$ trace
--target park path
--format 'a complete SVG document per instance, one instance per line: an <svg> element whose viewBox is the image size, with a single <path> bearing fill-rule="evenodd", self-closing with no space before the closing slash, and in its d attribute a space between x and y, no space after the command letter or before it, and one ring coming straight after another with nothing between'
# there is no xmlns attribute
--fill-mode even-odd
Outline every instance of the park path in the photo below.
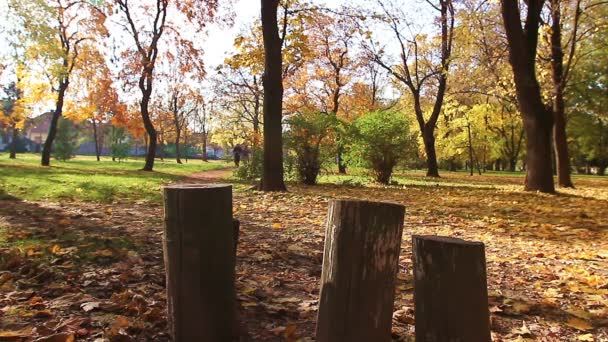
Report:
<svg viewBox="0 0 608 342"><path fill-rule="evenodd" d="M198 172L192 174L184 178L181 182L184 183L205 183L220 182L225 181L225 179L229 177L235 169L233 166L229 168L225 168L221 169Z"/></svg>

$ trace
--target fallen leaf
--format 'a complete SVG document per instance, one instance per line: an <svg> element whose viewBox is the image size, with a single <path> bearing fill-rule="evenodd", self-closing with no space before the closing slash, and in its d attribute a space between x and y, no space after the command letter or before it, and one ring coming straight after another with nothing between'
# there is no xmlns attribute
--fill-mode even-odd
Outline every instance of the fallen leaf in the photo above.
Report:
<svg viewBox="0 0 608 342"><path fill-rule="evenodd" d="M25 329L10 331L12 330L8 330L0 331L0 338L4 339L25 338L30 336L32 332L32 328L23 328Z"/></svg>
<svg viewBox="0 0 608 342"><path fill-rule="evenodd" d="M72 342L76 339L74 339L74 335L70 333L58 333L60 334L55 334L48 336L42 337L35 340L33 341L36 342Z"/></svg>
<svg viewBox="0 0 608 342"><path fill-rule="evenodd" d="M62 226L63 227L69 226L71 224L71 220L68 218L63 218L58 221L58 225Z"/></svg>
<svg viewBox="0 0 608 342"><path fill-rule="evenodd" d="M575 317L569 319L566 323L566 325L581 331L587 331L591 329L592 329L592 325L590 324L586 321L582 319Z"/></svg>
<svg viewBox="0 0 608 342"><path fill-rule="evenodd" d="M86 312L89 312L95 309L100 307L101 303L102 302L89 302L81 304L81 308Z"/></svg>

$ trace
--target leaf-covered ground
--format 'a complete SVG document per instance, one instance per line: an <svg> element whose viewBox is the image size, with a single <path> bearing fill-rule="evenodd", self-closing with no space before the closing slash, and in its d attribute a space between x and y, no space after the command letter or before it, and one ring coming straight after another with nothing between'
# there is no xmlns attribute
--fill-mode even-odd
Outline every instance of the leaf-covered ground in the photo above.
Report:
<svg viewBox="0 0 608 342"><path fill-rule="evenodd" d="M310 340L314 333L327 203L330 198L353 198L402 203L407 207L394 314L394 340L413 341L413 310L410 239L412 234L438 234L485 242L486 248L493 338L497 341L528 340L551 341L607 341L608 335L608 178L576 177L577 188L553 196L520 192L522 176L468 176L461 174L446 174L440 181L427 179L414 172L397 178L401 185L386 187L351 187L327 184L314 187L291 185L288 193L260 193L237 186L234 205L235 217L241 220L241 237L238 250L237 287L240 312L250 341ZM84 202L55 203L9 200L0 202L0 340L69 341L73 339L94 341L167 340L162 252L162 208L159 202L134 202L103 204ZM208 182L226 173L215 172L212 177L201 175L190 178L187 182Z"/></svg>

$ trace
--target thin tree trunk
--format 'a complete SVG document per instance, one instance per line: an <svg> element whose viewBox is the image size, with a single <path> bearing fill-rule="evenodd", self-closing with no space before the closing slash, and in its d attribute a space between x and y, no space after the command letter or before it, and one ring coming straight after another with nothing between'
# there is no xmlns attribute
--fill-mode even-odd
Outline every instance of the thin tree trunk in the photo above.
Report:
<svg viewBox="0 0 608 342"><path fill-rule="evenodd" d="M62 112L64 101L65 93L68 87L69 83L66 79L60 82L60 83L56 105L55 109L52 114L51 121L49 127L49 131L43 147L41 159L41 166L50 166L50 161L51 153L53 142L56 136L58 123L59 118L62 116Z"/></svg>
<svg viewBox="0 0 608 342"><path fill-rule="evenodd" d="M97 128L96 119L93 118L92 120L94 139L95 149L96 159L99 163L100 159L100 150L98 140L98 135Z"/></svg>
<svg viewBox="0 0 608 342"><path fill-rule="evenodd" d="M11 127L12 133L12 138L9 158L12 159L16 159L17 142L18 136L18 128L16 127L16 123L12 123Z"/></svg>
<svg viewBox="0 0 608 342"><path fill-rule="evenodd" d="M202 159L204 162L208 161L207 148L207 136L206 132L203 132L203 144Z"/></svg>
<svg viewBox="0 0 608 342"><path fill-rule="evenodd" d="M282 44L277 25L277 15L279 0L261 0L261 8L262 24L265 58L265 69L263 77L264 94L263 105L264 129L264 146L263 173L261 183L261 191L286 191L283 176L283 149L282 126L282 105L283 95L282 72Z"/></svg>
<svg viewBox="0 0 608 342"><path fill-rule="evenodd" d="M468 138L468 142L469 158L469 162L471 166L474 165L473 152L472 139L471 132L471 128L469 123L467 126ZM470 170L470 176L473 176L473 167L471 167Z"/></svg>
<svg viewBox="0 0 608 342"><path fill-rule="evenodd" d="M140 90L142 91L142 99L140 103L140 109L142 118L148 137L148 146L143 171L153 171L154 164L156 153L157 140L158 136L150 117L149 110L149 104L152 92L152 76L153 70L145 67L143 74L140 78L139 83Z"/></svg>
<svg viewBox="0 0 608 342"><path fill-rule="evenodd" d="M175 140L176 150L176 161L178 164L182 164L182 162L180 156L180 146L181 130L176 128L176 136Z"/></svg>

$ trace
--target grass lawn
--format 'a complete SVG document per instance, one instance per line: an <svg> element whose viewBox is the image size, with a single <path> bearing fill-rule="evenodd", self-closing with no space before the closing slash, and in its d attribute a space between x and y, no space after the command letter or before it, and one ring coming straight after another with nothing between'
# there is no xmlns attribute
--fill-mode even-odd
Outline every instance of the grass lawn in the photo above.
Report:
<svg viewBox="0 0 608 342"><path fill-rule="evenodd" d="M71 160L64 162L52 160L51 167L40 167L40 156L36 154L19 154L16 160L9 159L7 154L2 153L0 157L0 198L16 198L28 200L71 201L90 201L107 203L118 202L151 201L159 202L162 197L160 189L162 184L174 181L196 172L226 168L230 165L222 161L212 161L204 163L199 160L192 160L185 164L178 164L173 160L155 161L155 172L140 171L143 166L143 159L131 159L121 162L112 162L109 157L104 157L99 163L92 156L78 156Z"/></svg>

